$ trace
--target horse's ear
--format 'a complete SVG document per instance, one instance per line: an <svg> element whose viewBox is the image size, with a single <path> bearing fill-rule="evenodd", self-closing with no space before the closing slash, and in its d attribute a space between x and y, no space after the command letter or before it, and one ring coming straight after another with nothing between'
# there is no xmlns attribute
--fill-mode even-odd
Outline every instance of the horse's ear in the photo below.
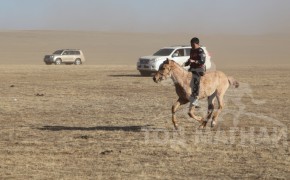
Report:
<svg viewBox="0 0 290 180"><path fill-rule="evenodd" d="M167 65L168 64L170 65L174 62L168 58L167 57L166 63L167 61Z"/></svg>
<svg viewBox="0 0 290 180"><path fill-rule="evenodd" d="M164 64L170 64L170 60L167 58L164 62Z"/></svg>

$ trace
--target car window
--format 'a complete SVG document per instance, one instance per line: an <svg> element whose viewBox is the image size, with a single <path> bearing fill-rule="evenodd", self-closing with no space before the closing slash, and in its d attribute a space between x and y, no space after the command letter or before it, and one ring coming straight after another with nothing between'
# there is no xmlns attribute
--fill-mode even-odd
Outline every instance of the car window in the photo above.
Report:
<svg viewBox="0 0 290 180"><path fill-rule="evenodd" d="M186 55L186 56L190 56L190 54L191 48L187 48L185 49Z"/></svg>
<svg viewBox="0 0 290 180"><path fill-rule="evenodd" d="M80 51L74 51L75 56L76 55L80 55Z"/></svg>
<svg viewBox="0 0 290 180"><path fill-rule="evenodd" d="M75 51L67 51L67 55L75 55Z"/></svg>
<svg viewBox="0 0 290 180"><path fill-rule="evenodd" d="M63 55L68 55L68 51L64 51L66 52L63 52Z"/></svg>
<svg viewBox="0 0 290 180"><path fill-rule="evenodd" d="M156 56L168 56L172 53L174 49L161 49L152 55Z"/></svg>
<svg viewBox="0 0 290 180"><path fill-rule="evenodd" d="M63 50L58 50L53 53L53 54L58 55L62 54Z"/></svg>
<svg viewBox="0 0 290 180"><path fill-rule="evenodd" d="M184 56L184 49L179 49L175 51L174 54L178 54L178 56L176 57Z"/></svg>

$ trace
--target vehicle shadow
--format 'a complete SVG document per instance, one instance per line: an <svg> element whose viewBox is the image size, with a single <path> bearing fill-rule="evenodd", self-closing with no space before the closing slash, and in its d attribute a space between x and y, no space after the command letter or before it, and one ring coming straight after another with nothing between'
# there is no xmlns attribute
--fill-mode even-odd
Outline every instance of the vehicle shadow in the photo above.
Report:
<svg viewBox="0 0 290 180"><path fill-rule="evenodd" d="M152 125L145 125L141 126L104 126L86 127L80 127L62 126L44 126L36 129L39 129L37 130L50 131L117 131L134 132L140 132L145 129L151 126Z"/></svg>

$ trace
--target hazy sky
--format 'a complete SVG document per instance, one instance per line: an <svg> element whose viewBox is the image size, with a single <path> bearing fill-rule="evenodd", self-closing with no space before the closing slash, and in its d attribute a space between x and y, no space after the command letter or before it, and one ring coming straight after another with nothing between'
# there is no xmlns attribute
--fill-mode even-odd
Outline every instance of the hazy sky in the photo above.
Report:
<svg viewBox="0 0 290 180"><path fill-rule="evenodd" d="M86 30L109 31L151 32L186 32L209 33L233 33L254 34L277 33L286 33L290 32L290 0L0 0L0 30L46 29L67 30Z"/></svg>

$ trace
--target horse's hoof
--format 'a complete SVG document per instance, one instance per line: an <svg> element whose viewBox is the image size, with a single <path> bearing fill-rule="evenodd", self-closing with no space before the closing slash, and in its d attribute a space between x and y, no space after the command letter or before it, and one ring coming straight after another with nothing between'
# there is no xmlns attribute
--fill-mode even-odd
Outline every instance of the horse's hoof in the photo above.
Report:
<svg viewBox="0 0 290 180"><path fill-rule="evenodd" d="M205 128L205 126L204 125L200 125L199 128L200 130L204 130Z"/></svg>
<svg viewBox="0 0 290 180"><path fill-rule="evenodd" d="M205 118L201 118L199 119L195 119L202 124L205 122L207 121L205 121L206 119Z"/></svg>
<svg viewBox="0 0 290 180"><path fill-rule="evenodd" d="M214 121L212 121L211 124L211 128L215 127L216 126L216 122Z"/></svg>
<svg viewBox="0 0 290 180"><path fill-rule="evenodd" d="M199 127L200 129L204 129L206 127L207 121L202 121L200 126Z"/></svg>

